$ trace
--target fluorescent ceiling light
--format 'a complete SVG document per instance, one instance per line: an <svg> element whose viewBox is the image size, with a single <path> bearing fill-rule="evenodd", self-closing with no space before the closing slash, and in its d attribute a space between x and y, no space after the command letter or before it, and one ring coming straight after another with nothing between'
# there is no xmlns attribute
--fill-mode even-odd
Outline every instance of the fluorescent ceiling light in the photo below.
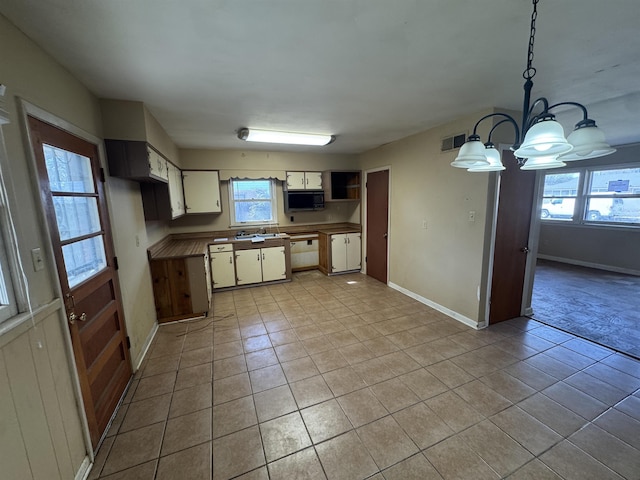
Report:
<svg viewBox="0 0 640 480"><path fill-rule="evenodd" d="M323 146L333 142L336 136L330 135L312 134L262 130L243 128L238 131L238 138L242 140L254 142L270 143L287 144L302 145Z"/></svg>

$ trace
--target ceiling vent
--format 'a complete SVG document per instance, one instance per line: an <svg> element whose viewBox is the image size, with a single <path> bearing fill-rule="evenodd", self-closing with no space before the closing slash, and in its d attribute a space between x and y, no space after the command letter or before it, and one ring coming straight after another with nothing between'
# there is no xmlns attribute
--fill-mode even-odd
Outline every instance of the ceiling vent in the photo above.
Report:
<svg viewBox="0 0 640 480"><path fill-rule="evenodd" d="M464 144L466 140L466 133L462 133L451 136L442 139L441 146L441 152L445 152L460 148Z"/></svg>

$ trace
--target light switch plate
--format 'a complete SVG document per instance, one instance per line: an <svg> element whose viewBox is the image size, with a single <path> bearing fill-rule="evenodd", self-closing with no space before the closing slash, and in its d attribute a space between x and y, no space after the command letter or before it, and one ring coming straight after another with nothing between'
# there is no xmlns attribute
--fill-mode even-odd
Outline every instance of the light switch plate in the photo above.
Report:
<svg viewBox="0 0 640 480"><path fill-rule="evenodd" d="M44 263L41 252L41 248L38 247L31 250L32 258L33 265L34 271L40 271L44 269Z"/></svg>

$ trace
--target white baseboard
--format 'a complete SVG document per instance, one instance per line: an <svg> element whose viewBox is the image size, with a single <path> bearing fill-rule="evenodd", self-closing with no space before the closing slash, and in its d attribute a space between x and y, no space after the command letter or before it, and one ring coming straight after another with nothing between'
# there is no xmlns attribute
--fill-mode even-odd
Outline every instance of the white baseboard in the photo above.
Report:
<svg viewBox="0 0 640 480"><path fill-rule="evenodd" d="M74 478L74 480L86 480L91 472L93 465L88 455L84 459L79 469Z"/></svg>
<svg viewBox="0 0 640 480"><path fill-rule="evenodd" d="M389 281L388 286L440 312L474 329L480 329L486 327L485 322L477 322L448 308L434 302L394 283L390 282Z"/></svg>
<svg viewBox="0 0 640 480"><path fill-rule="evenodd" d="M640 276L640 271L636 270L619 267L588 262L566 258L540 254L538 254L537 258L563 263L586 267L619 273Z"/></svg>
<svg viewBox="0 0 640 480"><path fill-rule="evenodd" d="M155 322L153 327L146 339L141 353L138 359L137 363L134 367L134 373L137 372L145 357L157 332L159 326L157 322Z"/></svg>

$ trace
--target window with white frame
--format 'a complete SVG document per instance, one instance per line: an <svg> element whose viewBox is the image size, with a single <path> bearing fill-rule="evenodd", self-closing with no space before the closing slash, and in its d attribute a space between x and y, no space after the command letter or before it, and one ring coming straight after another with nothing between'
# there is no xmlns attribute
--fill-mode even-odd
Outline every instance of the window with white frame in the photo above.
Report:
<svg viewBox="0 0 640 480"><path fill-rule="evenodd" d="M277 219L276 189L274 179L256 179L256 180L232 178L229 182L230 210L230 216L231 226L259 225L263 224L276 223Z"/></svg>
<svg viewBox="0 0 640 480"><path fill-rule="evenodd" d="M7 204L7 197L3 179L0 178L0 323L4 322L18 313L18 307L14 291L14 285L9 264L9 258L8 241L11 237L11 219ZM2 132L0 129L0 156L4 156L5 150ZM6 158L1 158L2 164L6 166Z"/></svg>
<svg viewBox="0 0 640 480"><path fill-rule="evenodd" d="M565 221L572 221L574 218L581 177L580 172L567 172L556 174L545 174L542 206L540 215L542 219Z"/></svg>
<svg viewBox="0 0 640 480"><path fill-rule="evenodd" d="M548 173L544 175L543 199L540 213L541 219L549 221L565 221L581 224L622 225L630 227L640 227L640 166L632 165L611 167L586 167L575 171L559 173Z"/></svg>

